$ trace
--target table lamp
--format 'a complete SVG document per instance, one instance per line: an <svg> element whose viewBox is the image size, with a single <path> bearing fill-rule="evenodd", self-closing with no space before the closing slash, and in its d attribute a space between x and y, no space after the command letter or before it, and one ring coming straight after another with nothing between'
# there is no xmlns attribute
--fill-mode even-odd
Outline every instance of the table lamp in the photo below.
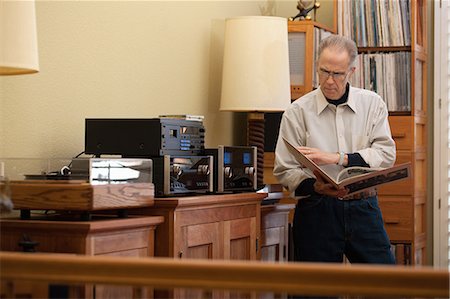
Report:
<svg viewBox="0 0 450 299"><path fill-rule="evenodd" d="M36 24L35 3L33 0L0 0L0 75L14 75L35 73L39 71Z"/></svg>
<svg viewBox="0 0 450 299"><path fill-rule="evenodd" d="M0 76L7 75L15 75L35 73L39 71L36 24L35 3L33 0L0 0ZM13 206L8 185L8 180L4 174L3 164L0 164L0 213L8 213L12 211Z"/></svg>
<svg viewBox="0 0 450 299"><path fill-rule="evenodd" d="M222 84L220 111L248 112L247 135L247 142L249 146L256 146L258 154L257 161L257 178L258 189L263 187L264 147L264 112L284 111L291 102L290 91L290 84L287 19L279 17L257 16L246 16L227 19L225 25L225 35Z"/></svg>

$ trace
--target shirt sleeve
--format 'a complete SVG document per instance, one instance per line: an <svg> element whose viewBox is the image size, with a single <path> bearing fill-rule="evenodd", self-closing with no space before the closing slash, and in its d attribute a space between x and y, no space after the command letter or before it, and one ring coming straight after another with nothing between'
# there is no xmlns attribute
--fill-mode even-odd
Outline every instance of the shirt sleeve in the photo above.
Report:
<svg viewBox="0 0 450 299"><path fill-rule="evenodd" d="M348 164L346 167L360 166L363 167L370 167L370 165L364 161L364 160L359 153L349 153L348 155L347 153L348 159Z"/></svg>
<svg viewBox="0 0 450 299"><path fill-rule="evenodd" d="M373 168L382 167L392 167L396 158L396 148L395 143L392 137L388 120L388 113L387 106L379 96L377 103L378 104L371 108L371 113L369 126L367 133L369 146L356 152L361 156L363 160Z"/></svg>
<svg viewBox="0 0 450 299"><path fill-rule="evenodd" d="M300 183L300 184L295 191L295 195L298 196L302 196L315 195L319 193L315 192L314 185L314 184L316 181L316 179L314 178L308 178L304 180Z"/></svg>
<svg viewBox="0 0 450 299"><path fill-rule="evenodd" d="M281 120L279 134L275 151L275 157L273 174L282 185L290 192L294 192L303 180L313 177L302 169L300 165L289 151L283 139L284 137L286 139L296 146L301 146L306 144L306 133L303 119L300 112L296 112L292 106L284 112Z"/></svg>

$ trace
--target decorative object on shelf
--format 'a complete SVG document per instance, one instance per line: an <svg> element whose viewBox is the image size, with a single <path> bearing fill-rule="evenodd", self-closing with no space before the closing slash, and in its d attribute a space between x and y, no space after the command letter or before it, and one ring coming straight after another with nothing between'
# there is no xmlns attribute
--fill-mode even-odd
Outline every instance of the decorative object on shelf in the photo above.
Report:
<svg viewBox="0 0 450 299"><path fill-rule="evenodd" d="M15 75L35 73L39 71L36 23L35 4L33 0L26 1L14 0L0 0L0 75Z"/></svg>
<svg viewBox="0 0 450 299"><path fill-rule="evenodd" d="M5 214L10 213L13 209L14 205L11 199L11 193L9 184L9 180L7 178L0 175L0 214Z"/></svg>
<svg viewBox="0 0 450 299"><path fill-rule="evenodd" d="M10 213L13 209L13 204L11 198L11 193L9 185L9 180L5 175L5 167L4 162L0 162L0 215L4 213Z"/></svg>
<svg viewBox="0 0 450 299"><path fill-rule="evenodd" d="M252 112L248 116L248 123L247 142L249 146L256 146L258 154L257 163L257 171L258 177L257 181L258 189L263 186L264 142L264 112L284 111L290 103L290 83L289 64L287 19L279 17L255 16L248 16L226 19L225 33L223 71L221 101L220 106L220 111Z"/></svg>
<svg viewBox="0 0 450 299"><path fill-rule="evenodd" d="M320 3L315 1L316 0L299 0L297 6L298 11L299 9L299 13L294 17L289 18L290 22L298 18L300 20L311 20L311 16L309 15L310 11L314 10L320 7ZM309 5L314 4L311 6Z"/></svg>

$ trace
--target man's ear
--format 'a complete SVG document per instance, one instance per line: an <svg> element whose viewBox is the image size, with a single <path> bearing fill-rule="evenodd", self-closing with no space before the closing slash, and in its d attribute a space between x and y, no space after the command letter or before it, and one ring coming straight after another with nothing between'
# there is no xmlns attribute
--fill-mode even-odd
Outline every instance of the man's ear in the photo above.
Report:
<svg viewBox="0 0 450 299"><path fill-rule="evenodd" d="M352 66L354 67L351 67L347 78L349 79L354 73L356 69L356 67Z"/></svg>

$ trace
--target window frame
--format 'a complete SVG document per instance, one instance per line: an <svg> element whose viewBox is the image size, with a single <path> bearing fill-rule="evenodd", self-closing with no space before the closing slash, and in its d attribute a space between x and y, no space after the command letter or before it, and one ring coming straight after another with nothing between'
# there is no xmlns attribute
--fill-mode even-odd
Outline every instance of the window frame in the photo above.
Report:
<svg viewBox="0 0 450 299"><path fill-rule="evenodd" d="M448 90L450 86L450 45L448 44L450 32L450 4L446 1L440 1L434 5L434 89L434 99L433 103L434 117L434 129L433 164L434 168L433 195L433 266L441 268L449 268L450 264L449 257L449 214L448 210L449 206L449 171L450 167L449 162L450 155L449 140L449 95Z"/></svg>

